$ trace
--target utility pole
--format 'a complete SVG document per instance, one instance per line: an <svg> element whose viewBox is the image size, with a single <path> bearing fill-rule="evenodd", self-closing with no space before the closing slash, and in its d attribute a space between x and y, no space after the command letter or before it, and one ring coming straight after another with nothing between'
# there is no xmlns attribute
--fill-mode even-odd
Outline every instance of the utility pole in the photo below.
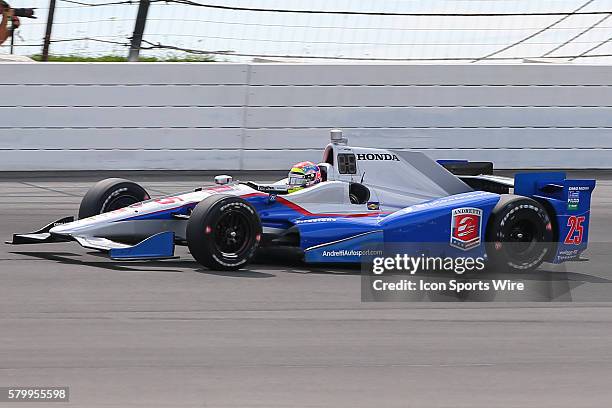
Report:
<svg viewBox="0 0 612 408"><path fill-rule="evenodd" d="M131 41L130 48L128 56L128 61L134 62L138 61L140 49L150 4L150 0L140 0L135 24L133 34Z"/></svg>
<svg viewBox="0 0 612 408"><path fill-rule="evenodd" d="M48 14L45 34L43 47L42 54L42 61L48 61L49 49L51 39L51 35L53 23L54 15L56 0L50 0Z"/></svg>

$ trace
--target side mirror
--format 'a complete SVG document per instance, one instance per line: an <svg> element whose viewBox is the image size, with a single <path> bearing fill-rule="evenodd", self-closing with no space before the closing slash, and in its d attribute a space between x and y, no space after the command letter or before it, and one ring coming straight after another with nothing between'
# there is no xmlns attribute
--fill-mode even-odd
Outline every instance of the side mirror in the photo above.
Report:
<svg viewBox="0 0 612 408"><path fill-rule="evenodd" d="M365 185L358 183L354 182L349 184L349 197L352 204L366 204L370 198L370 191Z"/></svg>
<svg viewBox="0 0 612 408"><path fill-rule="evenodd" d="M334 176L333 175L333 169L331 165L327 163L320 163L316 166L318 166L321 173L322 179L322 181L326 181L331 180L330 175Z"/></svg>

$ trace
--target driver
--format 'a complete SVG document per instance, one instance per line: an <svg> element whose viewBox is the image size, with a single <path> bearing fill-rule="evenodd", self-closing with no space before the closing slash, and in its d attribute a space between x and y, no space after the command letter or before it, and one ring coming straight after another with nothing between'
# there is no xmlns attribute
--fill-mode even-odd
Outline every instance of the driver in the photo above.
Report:
<svg viewBox="0 0 612 408"><path fill-rule="evenodd" d="M287 182L288 186L288 192L291 193L309 187L322 181L321 171L317 165L309 161L305 161L296 164L292 167L289 173Z"/></svg>

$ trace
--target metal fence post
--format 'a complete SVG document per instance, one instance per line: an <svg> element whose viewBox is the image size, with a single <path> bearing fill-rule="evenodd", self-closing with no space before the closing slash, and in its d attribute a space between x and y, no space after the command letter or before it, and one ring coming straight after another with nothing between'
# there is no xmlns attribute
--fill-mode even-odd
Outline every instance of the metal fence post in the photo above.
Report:
<svg viewBox="0 0 612 408"><path fill-rule="evenodd" d="M51 39L51 35L53 23L54 15L56 0L50 0L48 14L45 34L42 53L42 61L48 61L49 49Z"/></svg>
<svg viewBox="0 0 612 408"><path fill-rule="evenodd" d="M138 61L141 44L145 27L148 11L150 4L150 0L140 0L132 38L131 37L131 41L130 48L128 56L128 61Z"/></svg>

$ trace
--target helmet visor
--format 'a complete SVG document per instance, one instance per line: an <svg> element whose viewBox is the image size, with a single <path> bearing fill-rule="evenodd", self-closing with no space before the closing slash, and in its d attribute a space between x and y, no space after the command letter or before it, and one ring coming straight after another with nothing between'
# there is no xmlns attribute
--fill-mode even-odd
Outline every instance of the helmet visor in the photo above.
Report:
<svg viewBox="0 0 612 408"><path fill-rule="evenodd" d="M306 179L304 175L303 174L289 173L288 178L288 185L293 186L304 186L306 183Z"/></svg>

